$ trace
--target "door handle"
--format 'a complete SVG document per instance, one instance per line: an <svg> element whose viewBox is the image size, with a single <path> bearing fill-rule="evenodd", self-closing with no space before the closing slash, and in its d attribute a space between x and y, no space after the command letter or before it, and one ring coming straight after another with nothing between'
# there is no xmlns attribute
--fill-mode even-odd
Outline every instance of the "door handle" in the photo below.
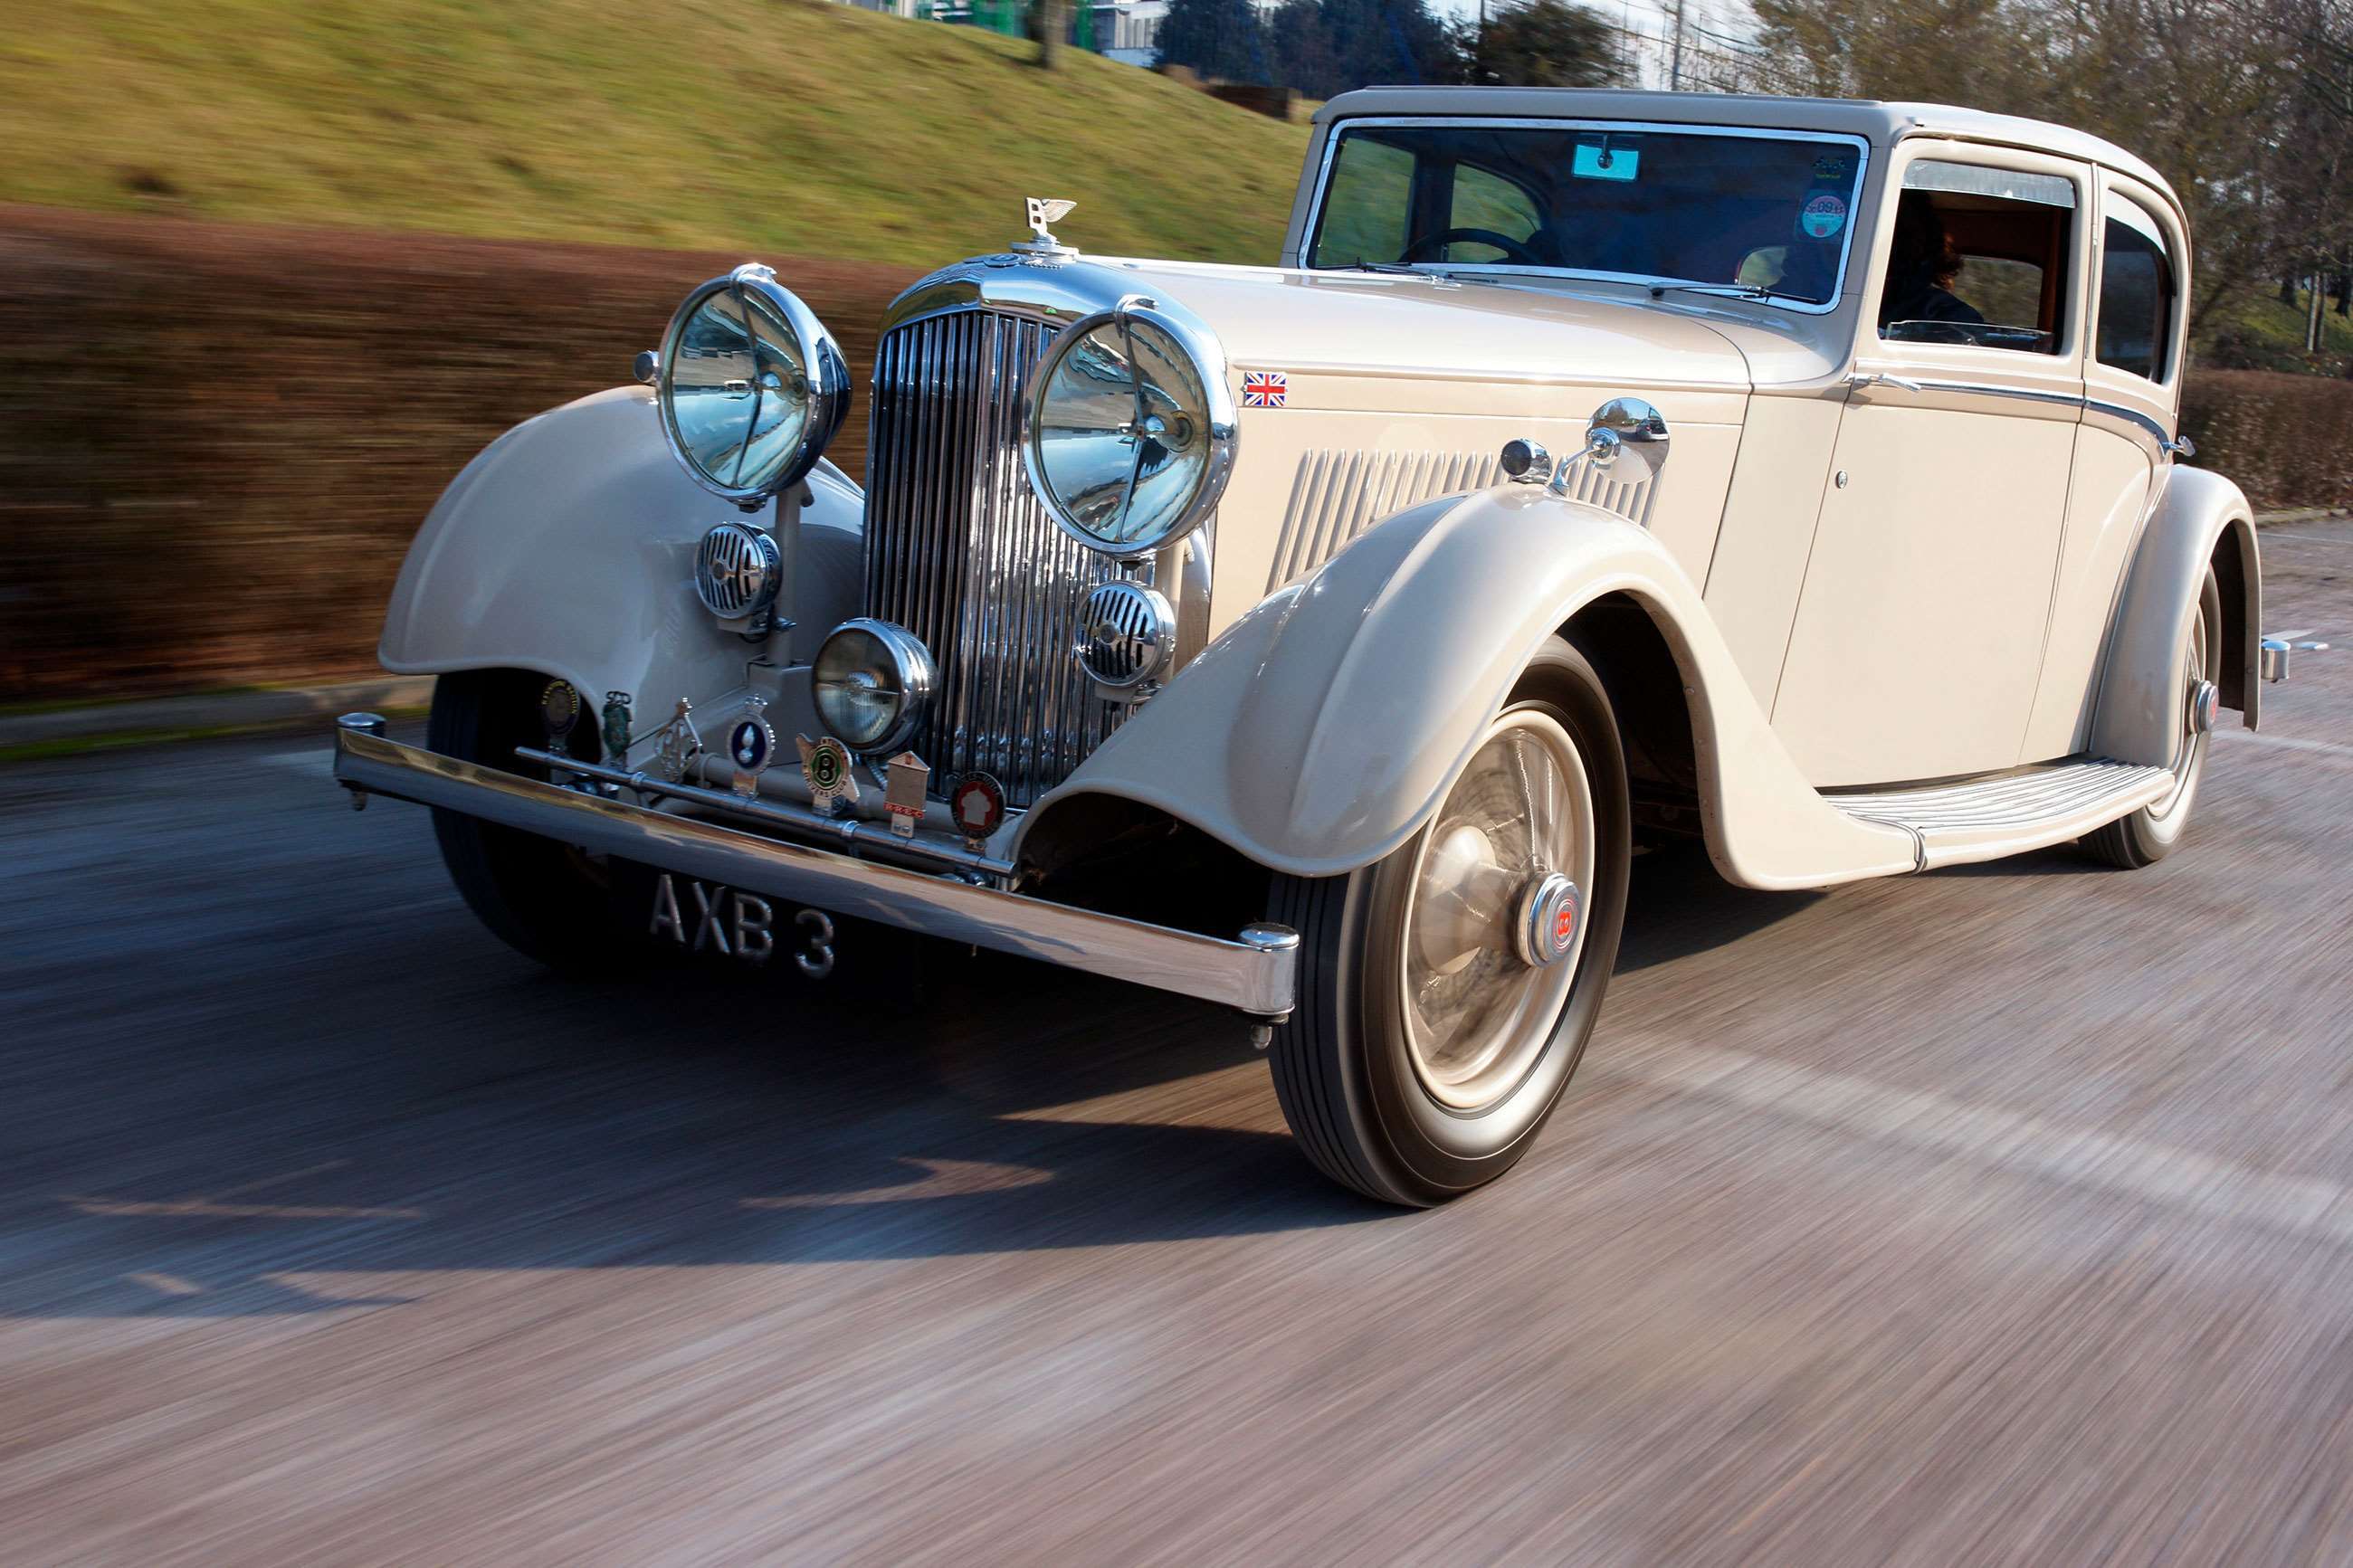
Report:
<svg viewBox="0 0 2353 1568"><path fill-rule="evenodd" d="M1924 388L1922 383L1904 377L1882 372L1854 372L1848 376L1847 383L1851 388L1862 389L1876 385L1889 386L1915 393L1922 392Z"/></svg>

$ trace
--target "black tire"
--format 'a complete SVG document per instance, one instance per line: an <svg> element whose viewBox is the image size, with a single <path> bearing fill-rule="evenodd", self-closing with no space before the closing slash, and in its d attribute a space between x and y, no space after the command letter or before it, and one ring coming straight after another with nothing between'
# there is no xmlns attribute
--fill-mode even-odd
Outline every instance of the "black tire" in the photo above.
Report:
<svg viewBox="0 0 2353 1568"><path fill-rule="evenodd" d="M2180 766L2181 781L2168 796L2091 832L2079 841L2083 849L2094 858L2120 868L2136 869L2149 866L2170 853L2185 835L2206 760L2208 737L2188 733L2185 721L2183 743L2187 750ZM2217 575L2210 564L2205 575L2197 608L2203 632L2203 679L2219 680L2221 641L2221 595ZM2177 705L2186 710L2186 695Z"/></svg>
<svg viewBox="0 0 2353 1568"><path fill-rule="evenodd" d="M622 868L590 858L575 847L446 810L432 811L436 837L446 866L467 905L491 931L517 951L552 968L575 975L607 973L626 949L620 915ZM539 715L548 678L525 670L498 669L454 673L438 679L428 721L427 747L438 753L530 776L545 776L516 762L512 749L519 744L548 747ZM596 712L585 710L568 739L571 754L590 761L597 754ZM633 944L641 962L647 944Z"/></svg>
<svg viewBox="0 0 2353 1568"><path fill-rule="evenodd" d="M1294 1136L1312 1163L1334 1181L1378 1201L1416 1208L1448 1201L1499 1177L1522 1159L1559 1100L1595 1025L1614 963L1625 912L1630 850L1630 800L1619 731L1608 692L1591 663L1576 647L1556 637L1532 660L1498 718L1532 707L1556 720L1574 741L1590 792L1596 841L1594 886L1583 889L1584 942L1570 986L1541 1048L1513 1086L1473 1112L1441 1104L1418 1077L1401 1014L1408 897L1421 847L1446 808L1403 847L1377 863L1339 878L1275 877L1268 918L1296 929L1302 938L1299 1005L1271 1042L1271 1061L1278 1097Z"/></svg>

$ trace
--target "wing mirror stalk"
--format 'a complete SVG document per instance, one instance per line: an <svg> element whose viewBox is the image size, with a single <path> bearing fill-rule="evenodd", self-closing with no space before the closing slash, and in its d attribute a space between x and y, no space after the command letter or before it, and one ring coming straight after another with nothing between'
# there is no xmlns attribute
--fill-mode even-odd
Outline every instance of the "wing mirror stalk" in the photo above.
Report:
<svg viewBox="0 0 2353 1568"><path fill-rule="evenodd" d="M1587 432L1583 449L1556 464L1544 446L1524 437L1504 444L1499 461L1507 479L1514 483L1546 484L1556 495L1567 495L1571 472L1582 462L1620 484L1639 484L1656 479L1666 460L1670 437L1667 423L1657 408L1641 398L1613 398L1595 412Z"/></svg>

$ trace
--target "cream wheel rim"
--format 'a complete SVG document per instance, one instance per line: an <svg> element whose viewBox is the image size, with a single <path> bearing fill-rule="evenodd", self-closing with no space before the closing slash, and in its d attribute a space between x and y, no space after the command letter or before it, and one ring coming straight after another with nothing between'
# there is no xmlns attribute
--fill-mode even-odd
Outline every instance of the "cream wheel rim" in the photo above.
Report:
<svg viewBox="0 0 2353 1568"><path fill-rule="evenodd" d="M1553 962L1530 963L1518 933L1532 891L1555 874L1566 875L1586 898L1594 885L1597 832L1590 783L1575 742L1560 722L1540 709L1507 710L1494 721L1419 843L1402 929L1401 1005L1409 1053L1424 1090L1451 1110L1474 1111L1495 1103L1516 1087L1546 1047L1573 986L1586 937L1582 900L1575 901L1572 927Z"/></svg>

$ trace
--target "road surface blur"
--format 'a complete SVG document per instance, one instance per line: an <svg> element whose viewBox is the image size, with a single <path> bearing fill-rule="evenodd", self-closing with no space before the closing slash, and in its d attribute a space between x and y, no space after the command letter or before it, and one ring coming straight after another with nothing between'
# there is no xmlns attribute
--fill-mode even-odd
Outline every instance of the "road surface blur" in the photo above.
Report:
<svg viewBox="0 0 2353 1568"><path fill-rule="evenodd" d="M2323 654L2267 693L2264 733L2219 735L2189 843L2153 869L2105 871L2067 851L1807 896L1732 890L1692 854L1641 860L1622 965L1587 1063L1535 1154L1503 1184L1441 1212L1392 1214L1329 1189L1293 1152L1241 1026L1206 1008L1008 962L954 967L912 999L889 972L820 988L780 976L574 987L545 978L482 933L448 889L422 810L385 801L354 816L310 736L119 752L0 770L0 1541L9 1563L770 1562L2291 1563L2353 1558L2353 654ZM2353 523L2266 530L2271 627L2353 635Z"/></svg>

